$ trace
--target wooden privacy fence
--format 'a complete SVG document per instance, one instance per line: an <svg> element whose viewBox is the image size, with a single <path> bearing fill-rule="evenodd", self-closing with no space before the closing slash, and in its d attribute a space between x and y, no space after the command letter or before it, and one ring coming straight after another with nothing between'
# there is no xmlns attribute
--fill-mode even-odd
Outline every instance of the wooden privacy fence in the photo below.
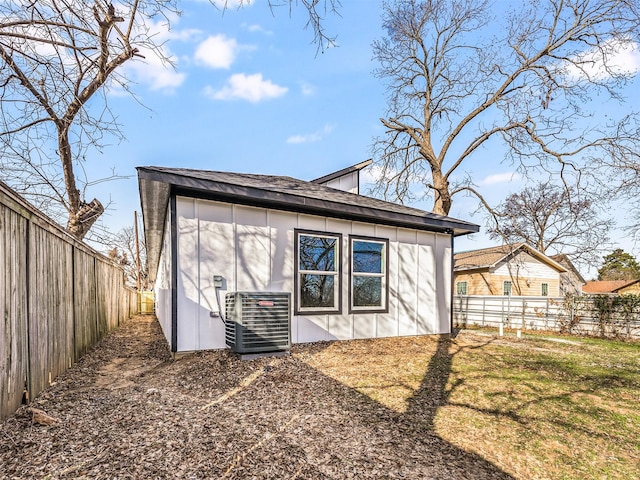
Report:
<svg viewBox="0 0 640 480"><path fill-rule="evenodd" d="M617 307L606 300L614 297L601 296L559 297L485 296L455 295L453 308L454 324L461 326L479 325L498 328L501 324L506 328L526 330L549 330L582 335L592 335L618 337L640 338L640 305L623 301Z"/></svg>
<svg viewBox="0 0 640 480"><path fill-rule="evenodd" d="M0 307L2 311L0 322L0 420L13 413L21 404L24 398L34 397L77 360L109 331L117 327L119 323L137 312L138 303L136 291L125 287L123 271L107 258L71 236L0 181Z"/></svg>

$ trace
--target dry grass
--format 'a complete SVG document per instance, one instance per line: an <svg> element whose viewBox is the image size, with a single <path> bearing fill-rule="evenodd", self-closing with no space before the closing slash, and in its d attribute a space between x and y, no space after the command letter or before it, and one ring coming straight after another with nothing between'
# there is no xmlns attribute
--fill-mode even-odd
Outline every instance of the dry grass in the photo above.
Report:
<svg viewBox="0 0 640 480"><path fill-rule="evenodd" d="M531 335L524 339L487 335L480 332L464 332L450 342L426 337L336 343L308 360L311 365L340 382L409 417L415 414L416 402L423 407L430 402L435 409L432 427L440 437L493 463L516 478L527 479L640 479L640 344L593 339L553 338Z"/></svg>
<svg viewBox="0 0 640 480"><path fill-rule="evenodd" d="M569 344L533 337L524 339L488 337L480 332L464 332L455 338L419 337L351 341L295 346L290 357L241 361L227 351L205 352L170 361L156 322L140 316L113 333L32 403L59 421L48 426L35 425L26 407L0 425L0 478L144 478L327 479L364 478L529 479L640 478L640 344L578 339Z"/></svg>

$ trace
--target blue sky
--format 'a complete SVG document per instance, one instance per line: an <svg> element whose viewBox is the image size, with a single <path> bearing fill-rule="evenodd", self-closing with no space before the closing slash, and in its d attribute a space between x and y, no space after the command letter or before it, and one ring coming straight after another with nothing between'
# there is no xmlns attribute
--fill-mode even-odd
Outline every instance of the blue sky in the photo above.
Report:
<svg viewBox="0 0 640 480"><path fill-rule="evenodd" d="M139 102L117 90L109 92L109 102L127 138L121 143L109 145L88 159L86 166L90 180L110 175L112 170L130 179L101 183L89 188L86 197L112 203L102 221L113 231L132 224L134 210L140 211L135 166L151 165L283 175L309 180L370 158L373 138L383 133L379 118L385 114L386 98L382 82L373 76L372 41L382 36L380 2L373 0L343 0L340 16L330 15L323 21L327 33L337 35L337 46L319 54L313 42L313 31L304 29L307 18L303 8L277 8L272 15L266 0L258 0L240 9L217 10L206 1L182 0L183 16L172 18L170 32L162 22L152 26L175 64L175 69L165 67L147 53L145 62L137 61L128 65L124 73L135 81L132 88ZM477 183L493 202L523 188L524 183L508 164L478 162L469 166ZM482 214L473 215L478 201L456 196L451 216L484 224ZM457 251L488 246L492 244L483 234L457 241ZM629 240L617 235L623 248L638 254ZM638 104L637 83L630 88L630 101ZM414 205L429 210L430 200ZM640 65L638 55L627 61Z"/></svg>

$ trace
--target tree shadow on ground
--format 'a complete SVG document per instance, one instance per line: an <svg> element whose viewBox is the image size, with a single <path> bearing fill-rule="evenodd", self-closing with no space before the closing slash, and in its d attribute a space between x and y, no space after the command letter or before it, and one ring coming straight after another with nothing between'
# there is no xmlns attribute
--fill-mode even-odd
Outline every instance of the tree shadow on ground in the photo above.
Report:
<svg viewBox="0 0 640 480"><path fill-rule="evenodd" d="M432 426L439 408L447 404L449 377L454 356L449 338L441 337L420 384L405 413L393 410L311 366L303 353L284 358L243 361L226 351L203 352L175 361L165 361L166 351L156 347L161 334L157 320L151 330L135 328L128 333L126 324L89 354L98 360L81 362L82 369L74 368L34 403L62 421L52 428L29 428L30 420L22 416L4 424L0 444L0 469L17 478L72 478L79 476L102 478L331 479L507 479L514 478L479 455L464 450L437 435ZM115 358L134 358L138 356L156 366L142 375L128 377L135 385L111 390L97 387L73 389L73 381L86 384L86 375L94 375ZM312 355L332 344L306 346L306 355ZM136 337L128 341L126 336L146 335L155 330L145 342Z"/></svg>

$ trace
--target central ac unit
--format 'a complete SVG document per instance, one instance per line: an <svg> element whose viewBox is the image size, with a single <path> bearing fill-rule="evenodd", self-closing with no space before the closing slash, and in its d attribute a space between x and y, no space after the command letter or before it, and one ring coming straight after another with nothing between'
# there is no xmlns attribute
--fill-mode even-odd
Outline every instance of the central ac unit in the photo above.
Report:
<svg viewBox="0 0 640 480"><path fill-rule="evenodd" d="M236 353L265 353L290 350L291 344L290 334L291 326L291 294L287 292L235 292L225 294L225 330L226 344Z"/></svg>

